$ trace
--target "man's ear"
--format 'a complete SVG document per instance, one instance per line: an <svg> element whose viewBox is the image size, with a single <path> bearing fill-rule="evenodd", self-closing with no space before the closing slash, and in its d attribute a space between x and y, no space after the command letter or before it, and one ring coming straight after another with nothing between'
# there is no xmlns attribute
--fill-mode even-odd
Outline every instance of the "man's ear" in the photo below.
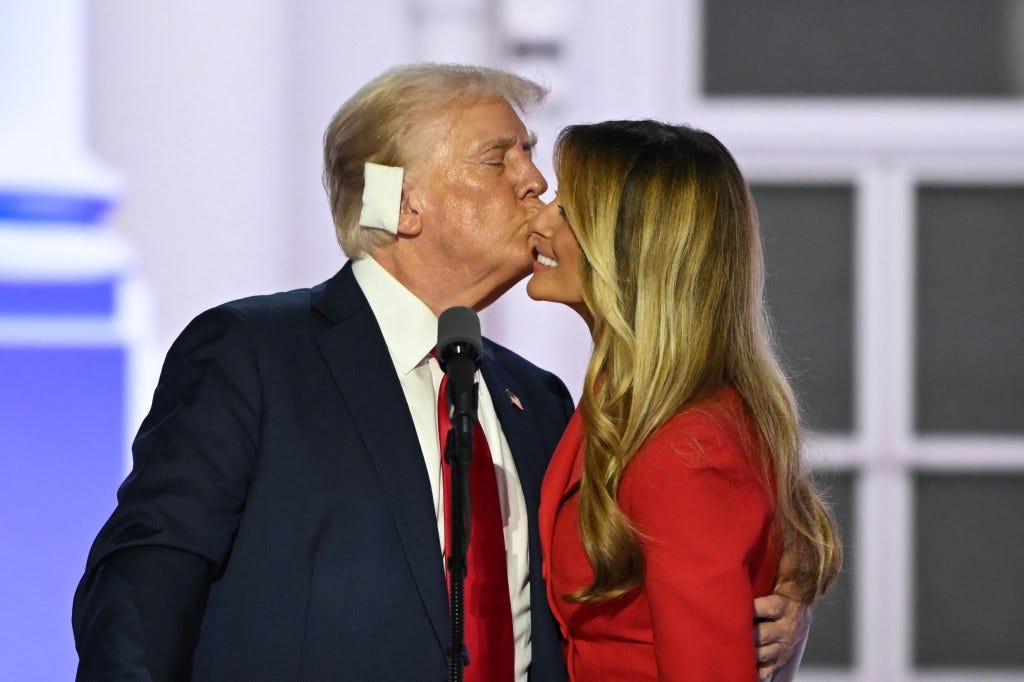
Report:
<svg viewBox="0 0 1024 682"><path fill-rule="evenodd" d="M412 237L417 236L422 229L421 214L422 203L415 186L407 181L403 183L398 224L398 236Z"/></svg>

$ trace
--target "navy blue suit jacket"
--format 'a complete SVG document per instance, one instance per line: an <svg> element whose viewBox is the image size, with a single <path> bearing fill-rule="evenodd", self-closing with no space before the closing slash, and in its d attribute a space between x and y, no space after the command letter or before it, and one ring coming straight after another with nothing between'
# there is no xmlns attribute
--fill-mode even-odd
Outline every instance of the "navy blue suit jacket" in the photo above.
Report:
<svg viewBox="0 0 1024 682"><path fill-rule="evenodd" d="M79 679L312 680L445 680L449 621L446 590L429 480L410 413L379 327L348 266L319 287L230 302L199 315L174 343L167 357L151 409L133 445L134 468L118 492L118 506L96 539L74 602L73 625L80 658ZM555 626L542 585L537 520L541 479L574 406L561 381L498 345L487 342L481 369L515 460L529 515L532 645L531 681L565 680ZM521 399L523 411L510 405L506 389Z"/></svg>

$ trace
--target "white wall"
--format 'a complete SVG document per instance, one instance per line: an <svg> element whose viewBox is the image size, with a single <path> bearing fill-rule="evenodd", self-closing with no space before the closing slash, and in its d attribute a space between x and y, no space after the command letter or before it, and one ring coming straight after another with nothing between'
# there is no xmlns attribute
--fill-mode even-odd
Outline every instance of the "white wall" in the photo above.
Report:
<svg viewBox="0 0 1024 682"><path fill-rule="evenodd" d="M374 2L372 7L324 1L298 4L279 0L256 0L244 3L119 3L96 0L91 17L91 135L94 151L123 176L125 192L111 225L138 248L141 266L157 295L159 338L165 346L190 319L204 308L235 297L307 285L328 277L341 264L320 182L320 140L325 123L339 104L372 75L404 58L401 34L388 27L403 25L400 2Z"/></svg>

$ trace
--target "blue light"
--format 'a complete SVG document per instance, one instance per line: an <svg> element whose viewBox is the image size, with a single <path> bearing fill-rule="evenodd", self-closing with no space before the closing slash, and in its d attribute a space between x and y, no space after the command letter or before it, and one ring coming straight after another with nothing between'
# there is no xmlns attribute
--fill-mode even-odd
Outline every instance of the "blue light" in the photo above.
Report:
<svg viewBox="0 0 1024 682"><path fill-rule="evenodd" d="M107 197L72 195L53 193L20 191L0 191L0 219L14 224L8 226L36 227L44 223L74 223L84 227L93 227L100 224L113 205L113 199Z"/></svg>
<svg viewBox="0 0 1024 682"><path fill-rule="evenodd" d="M0 316L37 317L64 317L68 316L113 317L115 309L115 292L117 280L113 278L104 278L99 280L67 282L22 282L0 281Z"/></svg>

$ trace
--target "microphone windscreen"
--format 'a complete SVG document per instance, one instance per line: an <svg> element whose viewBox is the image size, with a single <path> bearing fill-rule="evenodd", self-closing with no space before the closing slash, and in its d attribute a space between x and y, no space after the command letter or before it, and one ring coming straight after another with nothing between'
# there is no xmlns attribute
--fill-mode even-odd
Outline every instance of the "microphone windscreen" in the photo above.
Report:
<svg viewBox="0 0 1024 682"><path fill-rule="evenodd" d="M477 362L482 355L482 342L480 322L476 312L465 306L454 306L443 311L438 319L438 330L437 351L440 357L444 357L446 349L455 344L468 344L475 351Z"/></svg>

